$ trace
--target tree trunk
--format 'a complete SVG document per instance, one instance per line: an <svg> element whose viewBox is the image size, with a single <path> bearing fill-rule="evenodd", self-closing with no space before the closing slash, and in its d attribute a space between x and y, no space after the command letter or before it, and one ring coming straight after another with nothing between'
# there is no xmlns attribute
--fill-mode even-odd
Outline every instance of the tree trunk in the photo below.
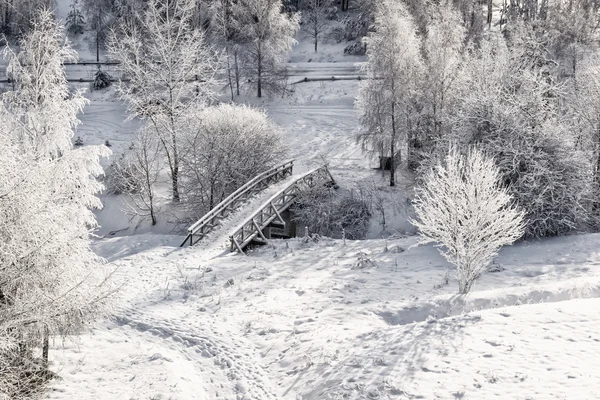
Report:
<svg viewBox="0 0 600 400"><path fill-rule="evenodd" d="M49 332L47 327L45 327L44 330L43 338L42 357L43 363L46 368L48 367L49 361Z"/></svg>
<svg viewBox="0 0 600 400"><path fill-rule="evenodd" d="M390 143L391 143L390 148L391 152L390 163L390 185L391 187L395 186L395 170L396 166L395 159L395 154L396 150L395 145L396 136L395 113L395 104L396 103L392 102L392 112L391 116L392 120L392 137Z"/></svg>
<svg viewBox="0 0 600 400"><path fill-rule="evenodd" d="M488 0L487 5L487 17L488 29L491 29L493 16L493 0Z"/></svg>
<svg viewBox="0 0 600 400"><path fill-rule="evenodd" d="M180 202L180 197L178 184L179 162L178 148L176 135L174 130L171 134L171 138L173 147L173 157L172 176L172 180L173 202ZM175 124L172 120L172 129L176 129L175 128Z"/></svg>
<svg viewBox="0 0 600 400"><path fill-rule="evenodd" d="M235 75L236 85L236 93L238 97L240 94L240 77L238 59L238 55L237 48L234 52Z"/></svg>
<svg viewBox="0 0 600 400"><path fill-rule="evenodd" d="M393 187L395 186L395 166L396 168L395 161L395 145L393 141L392 140L390 151L391 149L390 166L390 186Z"/></svg>
<svg viewBox="0 0 600 400"><path fill-rule="evenodd" d="M318 46L319 26L319 10L317 10L315 5L315 8L312 10L314 14L313 15L313 30L314 46L314 50L316 54L318 50Z"/></svg>
<svg viewBox="0 0 600 400"><path fill-rule="evenodd" d="M154 210L153 201L153 197L151 194L150 199L150 214L151 218L152 226L154 226L157 224L157 220L156 215Z"/></svg>
<svg viewBox="0 0 600 400"><path fill-rule="evenodd" d="M157 220L154 208L154 199L153 190L152 185L153 187L151 176L151 170L150 170L152 162L149 158L147 151L147 148L144 148L144 164L146 185L148 192L148 203L152 226L156 226ZM146 146L146 144L143 145Z"/></svg>
<svg viewBox="0 0 600 400"><path fill-rule="evenodd" d="M258 61L257 70L257 95L260 99L262 96L262 61L260 45L259 43L258 57L257 60Z"/></svg>
<svg viewBox="0 0 600 400"><path fill-rule="evenodd" d="M234 100L234 93L232 77L231 66L230 61L229 46L226 47L227 66L227 70L229 86L230 86L231 97L232 103Z"/></svg>
<svg viewBox="0 0 600 400"><path fill-rule="evenodd" d="M98 10L96 32L95 30L96 36L96 62L100 63L99 62L99 56L100 38L100 31L101 27L100 23L101 19L100 10Z"/></svg>
<svg viewBox="0 0 600 400"><path fill-rule="evenodd" d="M180 197L178 185L178 181L179 165L178 161L174 163L174 165L172 173L172 186L173 200L174 202L178 202L180 201Z"/></svg>

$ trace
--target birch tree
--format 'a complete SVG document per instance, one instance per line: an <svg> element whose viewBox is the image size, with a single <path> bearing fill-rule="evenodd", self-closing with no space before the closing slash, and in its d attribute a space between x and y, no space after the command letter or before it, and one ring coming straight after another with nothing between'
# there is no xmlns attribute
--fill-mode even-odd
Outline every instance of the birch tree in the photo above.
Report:
<svg viewBox="0 0 600 400"><path fill-rule="evenodd" d="M448 131L448 116L452 107L457 100L457 94L463 56L464 45L466 37L466 30L462 25L458 14L450 2L446 2L438 6L429 25L424 40L425 68L425 78L422 82L424 106L424 113L427 120L427 137L423 138L424 142L430 143L438 139Z"/></svg>
<svg viewBox="0 0 600 400"><path fill-rule="evenodd" d="M0 395L13 399L32 398L37 387L26 387L26 379L36 377L38 385L50 376L34 368L32 348L41 348L43 364L47 368L49 336L80 333L92 319L105 315L110 290L101 259L90 249L90 231L97 225L91 209L102 207L97 195L103 186L94 178L102 173L98 158L110 152L103 145L74 149L72 144L73 130L79 123L77 116L87 102L79 91L69 92L63 65L64 61L74 61L76 54L65 40L65 32L49 11L41 11L32 22L32 30L20 40L18 53L8 49L6 54L9 60L8 70L15 81L15 91L2 93L0 105L0 230Z"/></svg>
<svg viewBox="0 0 600 400"><path fill-rule="evenodd" d="M416 195L413 203L418 220L411 221L419 230L421 236L420 243L437 243L443 256L456 267L456 275L461 295L468 293L479 276L490 264L502 246L511 244L522 236L524 231L524 213L514 205L514 201L508 190L502 186L500 173L494 162L476 149L469 150L466 157L460 154L456 147L451 147L443 162L433 167L424 177L421 186L417 188Z"/></svg>
<svg viewBox="0 0 600 400"><path fill-rule="evenodd" d="M228 84L230 89L232 102L234 99L234 89L236 95L240 96L240 81L241 77L240 64L240 49L244 44L244 36L238 30L233 11L235 0L220 0L213 2L211 9L212 22L211 27L217 43L224 44L225 47Z"/></svg>
<svg viewBox="0 0 600 400"><path fill-rule="evenodd" d="M282 0L238 0L232 9L237 26L237 30L241 33L245 43L244 54L246 61L245 71L247 76L256 87L258 97L262 97L264 91L272 91L277 88L284 58L295 42L294 36L299 28L299 17L295 14L289 15L282 12Z"/></svg>
<svg viewBox="0 0 600 400"><path fill-rule="evenodd" d="M189 111L212 100L215 81L214 77L220 65L215 53L204 43L204 33L190 24L194 4L192 0L171 0L165 1L149 0L146 10L139 22L139 26L122 26L118 32L113 32L110 42L109 52L112 57L120 62L120 67L124 75L130 82L119 82L118 93L129 103L129 113L132 118L138 117L145 121L147 129L154 132L161 144L169 168L172 190L172 199L176 202L180 201L179 175L181 159L181 150L180 137L186 128L185 120Z"/></svg>
<svg viewBox="0 0 600 400"><path fill-rule="evenodd" d="M374 27L375 31L369 34L366 40L368 61L366 65L367 81L361 85L357 103L360 113L362 132L358 138L363 147L372 153L391 157L390 186L396 186L395 172L399 161L406 167L409 163L411 156L411 146L414 139L414 130L415 120L418 116L417 104L417 91L423 68L423 63L420 51L420 44L412 18L402 3L390 0L384 0L377 7Z"/></svg>

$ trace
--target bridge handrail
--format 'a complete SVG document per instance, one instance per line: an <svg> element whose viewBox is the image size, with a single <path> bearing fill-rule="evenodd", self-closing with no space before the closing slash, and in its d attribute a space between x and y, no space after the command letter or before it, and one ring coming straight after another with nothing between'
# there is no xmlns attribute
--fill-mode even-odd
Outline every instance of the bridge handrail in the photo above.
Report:
<svg viewBox="0 0 600 400"><path fill-rule="evenodd" d="M206 223L213 219L235 201L237 200L262 181L288 168L292 168L295 160L291 159L272 168L256 176L227 197L206 214L199 220L193 224L188 229L188 234L195 234Z"/></svg>

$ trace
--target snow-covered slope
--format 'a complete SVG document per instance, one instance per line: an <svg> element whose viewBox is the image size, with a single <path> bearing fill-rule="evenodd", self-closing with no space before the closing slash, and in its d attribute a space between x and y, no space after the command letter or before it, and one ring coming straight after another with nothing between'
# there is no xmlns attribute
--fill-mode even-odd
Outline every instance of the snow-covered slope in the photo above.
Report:
<svg viewBox="0 0 600 400"><path fill-rule="evenodd" d="M444 279L448 266L433 247L411 247L415 238L346 242L324 239L317 243L299 240L277 241L247 256L211 252L200 248L176 249L178 237L148 235L143 246L127 237L102 241L96 251L111 259L125 285L115 319L63 348L58 342L51 353L53 365L64 379L54 384L53 399L169 399L456 399L593 399L600 373L596 354L600 349L599 322L600 266L599 235L582 235L521 244L503 250L497 264L505 270L483 275L470 297L456 297L456 284L450 272L449 284Z"/></svg>

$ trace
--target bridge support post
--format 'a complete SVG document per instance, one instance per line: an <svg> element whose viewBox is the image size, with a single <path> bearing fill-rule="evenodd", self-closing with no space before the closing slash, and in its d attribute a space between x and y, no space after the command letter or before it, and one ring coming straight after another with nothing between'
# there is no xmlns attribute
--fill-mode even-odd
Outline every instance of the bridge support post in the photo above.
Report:
<svg viewBox="0 0 600 400"><path fill-rule="evenodd" d="M260 228L254 219L252 219L252 220L254 227L257 231L260 237L266 242L267 240L265 236Z"/></svg>

